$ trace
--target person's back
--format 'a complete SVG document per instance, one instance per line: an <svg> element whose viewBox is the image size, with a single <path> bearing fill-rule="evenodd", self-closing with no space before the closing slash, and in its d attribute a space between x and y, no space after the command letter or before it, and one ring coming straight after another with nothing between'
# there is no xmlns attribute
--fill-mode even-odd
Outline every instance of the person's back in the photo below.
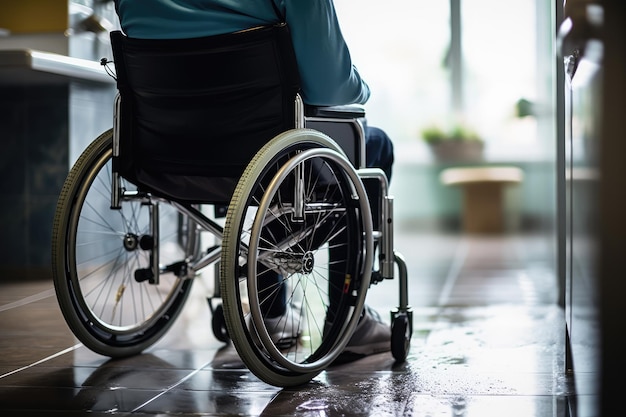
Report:
<svg viewBox="0 0 626 417"><path fill-rule="evenodd" d="M369 89L352 63L348 48L342 35L331 0L264 0L115 0L122 28L129 37L145 39L154 38L194 38L235 32L259 26L271 25L283 21L289 26L301 76L302 96L306 104L323 105L364 104L369 97Z"/></svg>
<svg viewBox="0 0 626 417"><path fill-rule="evenodd" d="M363 104L369 99L370 90L353 64L339 25L332 0L119 0L115 0L116 9L123 30L128 37L142 39L186 39L225 34L285 22L289 28L298 66L303 101L308 104L321 106L355 104ZM343 355L343 360L349 360L390 349L390 329L382 321L376 312L366 306L364 315L347 346ZM391 139L380 129L368 126L365 131L366 141L366 166L381 168L390 180L394 157ZM284 304L272 314L278 320L288 313Z"/></svg>

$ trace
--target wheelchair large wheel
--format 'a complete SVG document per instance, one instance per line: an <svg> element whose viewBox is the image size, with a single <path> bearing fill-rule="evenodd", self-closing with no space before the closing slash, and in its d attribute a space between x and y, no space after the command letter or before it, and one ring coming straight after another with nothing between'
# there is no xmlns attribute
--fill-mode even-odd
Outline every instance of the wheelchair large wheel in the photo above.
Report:
<svg viewBox="0 0 626 417"><path fill-rule="evenodd" d="M196 230L187 217L165 202L154 203L146 195L133 197L135 188L130 182L122 181L122 189L132 192L121 203L121 209L111 209L112 130L102 134L85 150L69 173L59 198L53 225L52 260L55 289L60 307L68 325L78 339L87 347L97 353L112 357L121 357L136 354L153 344L164 335L182 309L191 289L192 279L181 279L173 273L161 273L157 281L147 273L151 265L151 257L157 249L161 264L169 265L184 260L188 254L196 251Z"/></svg>
<svg viewBox="0 0 626 417"><path fill-rule="evenodd" d="M307 382L331 364L342 351L352 334L361 314L370 280L372 260L372 222L367 196L358 175L334 142L320 132L302 129L287 132L276 137L257 154L244 173L236 189L227 214L223 240L221 284L227 327L232 340L242 359L253 373L265 382L278 386L293 386Z"/></svg>

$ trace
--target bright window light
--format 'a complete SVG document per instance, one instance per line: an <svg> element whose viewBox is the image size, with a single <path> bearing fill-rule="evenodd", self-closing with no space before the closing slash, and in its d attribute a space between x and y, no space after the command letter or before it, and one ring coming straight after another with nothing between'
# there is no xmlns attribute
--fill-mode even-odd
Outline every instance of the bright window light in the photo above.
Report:
<svg viewBox="0 0 626 417"><path fill-rule="evenodd" d="M499 0L461 0L462 92L451 92L451 69L446 58L449 52L451 35L450 20L450 1L440 0L334 0L344 35L351 50L353 61L372 89L372 96L367 106L369 122L387 130L395 142L416 141L422 129L433 124L450 124L457 118L452 109L452 95L462 93L464 107L459 118L486 140L488 157L509 158L537 141L536 122L532 117L516 118L516 103L521 99L535 101L537 94L537 77L536 0L503 1Z"/></svg>

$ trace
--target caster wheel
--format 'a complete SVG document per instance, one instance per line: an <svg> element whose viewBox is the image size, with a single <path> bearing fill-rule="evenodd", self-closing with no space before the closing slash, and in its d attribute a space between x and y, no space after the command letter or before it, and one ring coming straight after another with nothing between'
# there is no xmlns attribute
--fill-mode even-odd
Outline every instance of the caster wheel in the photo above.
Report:
<svg viewBox="0 0 626 417"><path fill-rule="evenodd" d="M223 307L220 303L215 308L213 312L212 319L212 329L215 336L219 341L227 343L230 339L226 326Z"/></svg>
<svg viewBox="0 0 626 417"><path fill-rule="evenodd" d="M394 359L398 362L405 362L410 346L410 342L412 334L412 327L409 315L405 313L398 313L393 319L391 329L392 333L391 338L391 349Z"/></svg>

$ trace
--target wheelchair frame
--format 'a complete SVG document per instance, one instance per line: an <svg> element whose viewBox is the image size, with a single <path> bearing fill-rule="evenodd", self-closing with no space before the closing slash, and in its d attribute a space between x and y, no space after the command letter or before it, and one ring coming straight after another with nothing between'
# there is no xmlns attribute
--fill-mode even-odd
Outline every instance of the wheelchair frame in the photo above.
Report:
<svg viewBox="0 0 626 417"><path fill-rule="evenodd" d="M165 334L183 308L193 281L202 269L220 262L220 272L215 278L215 294L209 298L213 332L219 341L231 340L248 368L264 382L279 386L292 386L307 382L332 363L345 347L358 323L370 285L394 277L396 264L399 276L399 304L391 313L391 351L396 361L404 361L409 351L412 328L412 310L408 303L408 279L405 260L393 248L393 199L388 193L388 181L381 169L364 168L364 127L358 118L333 117L333 108L324 108L324 116L305 116L305 107L298 95L295 104L295 128L279 135L259 150L240 179L229 206L224 227L204 214L198 204L144 191L126 180L109 162L120 154L121 97L119 93L115 102L113 129L100 136L86 149L69 173L60 196L54 220L52 254L54 283L60 307L71 330L91 350L114 358L137 354L149 347ZM321 244L330 253L333 240L339 235L346 237L347 258L339 262L345 270L345 284L334 319L311 327L301 336L309 339L305 350L300 342L287 346L270 335L274 330L266 324L258 285L264 270L275 270L286 281L291 274L304 276L296 282L301 294L306 290L303 283L316 279L314 268L323 266L315 252ZM307 127L307 123L350 123L357 133L357 149L351 162L341 147L325 133ZM91 244L91 227L98 227L101 220L103 229L111 228L112 246L83 252L83 247ZM223 243L203 251L199 247L199 233L208 232ZM316 232L333 226L332 234L304 251L301 242L312 241ZM315 282L314 287L321 299L320 305L327 310L332 284L327 276L328 294ZM124 261L104 259L94 266L91 256L105 256L109 251ZM285 237L275 237L269 224L285 226ZM148 214L138 219L131 219L124 209L129 204L132 216L147 208ZM160 257L170 246L178 248L173 260ZM109 207L103 208L103 192L95 187L108 187ZM130 230L131 226L144 232L113 233L113 227ZM148 305L138 298L145 293L158 301ZM120 213L120 223L110 222L106 213ZM262 247L274 238L277 250ZM328 180L319 181L320 172L332 174ZM322 186L326 188L323 198L314 196ZM88 210L97 220L82 220ZM129 323L122 322L122 316L135 314ZM254 219L250 228L245 225L251 212ZM171 207L173 215L164 214L161 209ZM223 299L223 305L213 306L215 298ZM277 292L288 284L284 283L271 291ZM108 178L108 185L101 183L101 176Z"/></svg>

